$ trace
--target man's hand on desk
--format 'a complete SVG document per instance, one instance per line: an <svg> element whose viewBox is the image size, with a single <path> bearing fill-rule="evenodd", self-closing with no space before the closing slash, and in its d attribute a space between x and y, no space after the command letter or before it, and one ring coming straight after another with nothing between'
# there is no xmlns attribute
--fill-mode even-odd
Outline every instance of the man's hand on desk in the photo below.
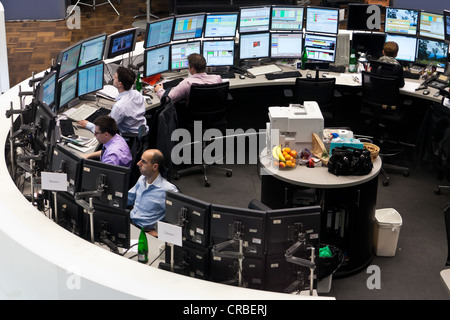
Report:
<svg viewBox="0 0 450 320"><path fill-rule="evenodd" d="M86 127L88 123L88 121L86 120L79 120L81 121L77 121L76 123L78 127L82 128L86 128Z"/></svg>
<svg viewBox="0 0 450 320"><path fill-rule="evenodd" d="M163 89L163 84L161 83L157 83L159 84L155 84L154 87L154 91L157 92L159 91L157 90Z"/></svg>

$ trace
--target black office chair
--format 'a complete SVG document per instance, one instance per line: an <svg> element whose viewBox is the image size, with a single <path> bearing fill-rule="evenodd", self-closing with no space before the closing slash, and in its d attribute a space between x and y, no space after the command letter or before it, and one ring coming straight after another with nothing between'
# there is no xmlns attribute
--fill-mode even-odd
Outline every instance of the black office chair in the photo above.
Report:
<svg viewBox="0 0 450 320"><path fill-rule="evenodd" d="M295 86L293 92L293 98L295 103L303 104L304 101L316 101L318 104L324 118L324 126L327 127L333 126L335 117L334 112L339 94L335 89L335 78L319 78L296 78Z"/></svg>
<svg viewBox="0 0 450 320"><path fill-rule="evenodd" d="M379 156L383 159L382 172L385 177L383 185L388 186L390 177L387 175L387 171L402 173L406 178L409 174L409 168L385 163L385 158L398 155L404 151L404 146L398 141L391 140L388 134L388 128L398 128L400 124L406 123L407 119L407 109L403 104L399 91L398 83L396 77L386 77L375 75L371 73L362 71L362 103L361 114L369 118L369 123L374 131L372 132L375 140L374 143L380 147L380 151Z"/></svg>
<svg viewBox="0 0 450 320"><path fill-rule="evenodd" d="M187 103L187 110L185 126L193 136L194 128L194 122L201 121L202 127L202 133L207 130L212 128L219 129L223 134L227 126L227 114L226 105L228 100L229 82L214 84L193 84L190 91L189 100ZM192 167L181 170L175 173L174 177L176 180L181 176L185 174L197 171L203 172L204 176L204 183L207 188L211 183L207 177L207 169L212 168L224 170L227 176L231 177L232 173L231 169L220 167L213 164L206 163L202 154L202 164L197 166ZM202 145L202 153L209 142L201 141ZM195 141L193 143L199 143Z"/></svg>
<svg viewBox="0 0 450 320"><path fill-rule="evenodd" d="M124 138L128 145L130 149L132 156L132 163L130 179L130 187L134 186L141 174L137 164L139 161L143 152L147 149L148 143L148 139L145 125L141 125L138 130L138 133L121 133L122 137Z"/></svg>

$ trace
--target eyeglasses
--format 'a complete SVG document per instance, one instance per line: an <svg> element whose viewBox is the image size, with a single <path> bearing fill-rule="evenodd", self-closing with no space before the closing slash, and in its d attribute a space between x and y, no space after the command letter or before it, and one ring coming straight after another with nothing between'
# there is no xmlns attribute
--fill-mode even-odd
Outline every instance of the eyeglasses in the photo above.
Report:
<svg viewBox="0 0 450 320"><path fill-rule="evenodd" d="M99 132L95 131L94 134L95 135L103 134L105 132Z"/></svg>

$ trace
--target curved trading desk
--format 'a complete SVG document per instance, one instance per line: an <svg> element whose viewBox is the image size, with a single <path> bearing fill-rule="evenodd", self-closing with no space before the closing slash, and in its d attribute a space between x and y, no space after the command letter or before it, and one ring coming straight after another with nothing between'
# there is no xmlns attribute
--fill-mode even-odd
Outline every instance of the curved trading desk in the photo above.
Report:
<svg viewBox="0 0 450 320"><path fill-rule="evenodd" d="M335 277L347 276L358 272L368 266L372 259L373 229L375 218L375 212L377 196L378 178L382 162L379 156L373 163L373 169L369 174L360 176L336 176L328 172L328 168L324 166L309 168L305 166L298 166L294 169L280 170L273 166L270 155L266 157L266 148L261 152L261 201L273 209L296 206L305 205L305 201L313 202L322 206L320 242L324 244L335 245L343 251L346 259L344 263L336 272Z"/></svg>

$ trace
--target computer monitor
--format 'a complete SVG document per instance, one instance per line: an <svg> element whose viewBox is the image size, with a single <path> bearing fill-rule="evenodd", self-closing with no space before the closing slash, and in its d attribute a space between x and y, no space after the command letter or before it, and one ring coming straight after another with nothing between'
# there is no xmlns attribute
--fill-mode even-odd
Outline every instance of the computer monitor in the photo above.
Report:
<svg viewBox="0 0 450 320"><path fill-rule="evenodd" d="M446 41L450 41L450 10L445 10L443 11L444 15L444 27L445 39Z"/></svg>
<svg viewBox="0 0 450 320"><path fill-rule="evenodd" d="M229 13L207 13L206 16L205 29L204 36L205 38L224 37L234 37L236 34L238 18L238 12L233 13Z"/></svg>
<svg viewBox="0 0 450 320"><path fill-rule="evenodd" d="M256 32L269 31L270 25L270 20L271 6L253 6L251 7L240 7L239 24L239 34L241 35L245 33Z"/></svg>
<svg viewBox="0 0 450 320"><path fill-rule="evenodd" d="M210 235L210 229L209 225L210 221L210 216L211 204L179 192L166 191L165 222L182 227L182 236L183 240L192 243L205 247L209 247Z"/></svg>
<svg viewBox="0 0 450 320"><path fill-rule="evenodd" d="M352 35L351 48L354 49L356 56L360 52L365 54L372 59L379 59L382 55L383 47L386 40L386 35L383 33L368 33L354 32Z"/></svg>
<svg viewBox="0 0 450 320"><path fill-rule="evenodd" d="M64 78L59 81L58 86L58 94L59 100L58 105L58 109L63 109L69 106L69 103L78 97L77 91L78 83L78 74L76 70L70 74L66 75Z"/></svg>
<svg viewBox="0 0 450 320"><path fill-rule="evenodd" d="M124 248L128 249L130 245L131 232L130 227L131 220L130 217L130 213L128 209L113 208L108 206L96 205L95 210L93 215L94 241L102 244L106 244L112 251L116 251L119 248ZM90 241L90 231L87 235L86 239ZM90 230L90 225L88 225L88 230ZM84 218L89 221L88 217Z"/></svg>
<svg viewBox="0 0 450 320"><path fill-rule="evenodd" d="M424 37L430 38L438 40L445 40L444 23L444 15L442 14L433 13L421 10L423 11L420 11L419 36Z"/></svg>
<svg viewBox="0 0 450 320"><path fill-rule="evenodd" d="M56 223L65 229L78 236L81 238L86 239L87 234L86 225L85 214L84 216L82 207L78 205L72 195L65 192L58 192L56 195L56 209L53 213L53 217L55 220L55 212L57 216L57 220ZM52 200L52 207L54 208L55 203Z"/></svg>
<svg viewBox="0 0 450 320"><path fill-rule="evenodd" d="M209 248L205 248L197 246L189 245L189 243L184 243L182 247L178 246L173 247L174 254L173 255L173 272L187 276L199 279L207 280L211 280L210 273L210 252ZM170 250L166 250L165 259L168 270L170 270L168 267L171 264L172 258ZM161 269L161 263L160 266Z"/></svg>
<svg viewBox="0 0 450 320"><path fill-rule="evenodd" d="M271 24L270 29L273 31L303 31L304 7L296 6L277 6L273 5L271 13Z"/></svg>
<svg viewBox="0 0 450 320"><path fill-rule="evenodd" d="M368 4L348 3L347 26L347 30L372 31L380 31L374 28L374 21L381 21L381 5L375 5L379 8L374 10L373 4Z"/></svg>
<svg viewBox="0 0 450 320"><path fill-rule="evenodd" d="M339 18L339 9L337 8L306 7L306 15L305 32L314 32L334 34L338 34Z"/></svg>
<svg viewBox="0 0 450 320"><path fill-rule="evenodd" d="M123 209L127 207L130 172L131 172L130 168L110 164L90 159L85 159L82 166L81 191L96 191L103 187L103 192L101 195L93 197L93 201L94 205L98 204L110 207Z"/></svg>
<svg viewBox="0 0 450 320"><path fill-rule="evenodd" d="M81 42L73 45L61 51L58 55L56 63L58 64L59 71L58 78L60 79L66 75L72 72L77 69L81 47Z"/></svg>
<svg viewBox="0 0 450 320"><path fill-rule="evenodd" d="M132 28L130 29L122 30L112 34L107 37L107 41L105 47L104 59L110 59L120 55L129 53L134 51L137 39L138 33L138 28Z"/></svg>
<svg viewBox="0 0 450 320"><path fill-rule="evenodd" d="M405 9L389 7L386 7L385 22L385 33L391 33L407 35L417 35L418 15L418 10L410 9Z"/></svg>
<svg viewBox="0 0 450 320"><path fill-rule="evenodd" d="M83 67L103 60L105 46L107 35L106 33L103 34L97 35L89 38L82 41L79 59L78 62L78 67Z"/></svg>
<svg viewBox="0 0 450 320"><path fill-rule="evenodd" d="M56 107L56 95L57 89L56 91L57 79L57 72L54 70L45 75L41 81L39 82L39 86L37 90L38 94L38 98L37 98L40 103L44 103L54 111L57 112Z"/></svg>
<svg viewBox="0 0 450 320"><path fill-rule="evenodd" d="M170 45L165 45L167 46L158 47L147 49L144 53L144 77L146 77L157 74L169 71L170 69Z"/></svg>
<svg viewBox="0 0 450 320"><path fill-rule="evenodd" d="M307 53L308 60L312 60L328 62L335 62L337 37L335 36L329 36L313 34L305 34L305 46Z"/></svg>
<svg viewBox="0 0 450 320"><path fill-rule="evenodd" d="M288 58L301 58L303 49L303 33L271 33L271 46L270 44L271 51L271 59Z"/></svg>
<svg viewBox="0 0 450 320"><path fill-rule="evenodd" d="M446 67L448 52L448 44L443 41L439 41L426 39L420 39L419 37L417 45L416 63L420 65L431 65L435 66L439 68L444 68Z"/></svg>
<svg viewBox="0 0 450 320"><path fill-rule="evenodd" d="M103 89L104 83L104 65L103 61L99 62L99 63L92 65L79 69L78 74L78 96L81 97L84 95L95 92L99 90Z"/></svg>
<svg viewBox="0 0 450 320"><path fill-rule="evenodd" d="M42 154L44 158L39 162L43 164L40 169L45 171L49 164L49 158L51 155L52 146L55 144L55 139L56 113L45 104L42 103L37 105L36 110L35 116L34 123L36 130L33 137L33 150L35 155Z"/></svg>
<svg viewBox="0 0 450 320"><path fill-rule="evenodd" d="M82 158L76 153L59 144L56 144L53 150L52 154L50 167L49 169L51 172L64 173L67 175L67 192L73 196L75 193L80 191L81 185L81 174Z"/></svg>
<svg viewBox="0 0 450 320"><path fill-rule="evenodd" d="M174 23L175 18L173 17L166 18L148 22L146 28L146 36L144 44L144 48L148 48L161 45L166 44L170 42L172 38Z"/></svg>
<svg viewBox="0 0 450 320"><path fill-rule="evenodd" d="M242 252L245 257L263 257L265 253L265 239L266 217L266 212L258 210L213 204L211 207L211 220L210 225L211 245L213 245L213 252L219 252L223 254L240 252L239 241L242 240L243 244Z"/></svg>
<svg viewBox="0 0 450 320"><path fill-rule="evenodd" d="M171 70L179 70L188 68L188 61L187 59L190 54L194 53L201 54L201 41L188 41L190 42L177 43L171 44Z"/></svg>
<svg viewBox="0 0 450 320"><path fill-rule="evenodd" d="M270 32L263 32L261 33L252 33L240 34L239 47L239 59L242 60L249 59L268 58L270 55Z"/></svg>
<svg viewBox="0 0 450 320"><path fill-rule="evenodd" d="M197 14L193 14L177 16L175 17L175 21L173 34L172 41L202 38L205 19L205 13L201 13Z"/></svg>
<svg viewBox="0 0 450 320"><path fill-rule="evenodd" d="M202 51L205 58L208 67L230 66L234 65L234 54L235 44L234 40L206 40L202 42L203 47Z"/></svg>
<svg viewBox="0 0 450 320"><path fill-rule="evenodd" d="M400 61L410 62L414 62L416 55L417 39L416 37L400 35L386 34L386 42L391 41L396 42L399 47L399 51L397 55L396 59Z"/></svg>

